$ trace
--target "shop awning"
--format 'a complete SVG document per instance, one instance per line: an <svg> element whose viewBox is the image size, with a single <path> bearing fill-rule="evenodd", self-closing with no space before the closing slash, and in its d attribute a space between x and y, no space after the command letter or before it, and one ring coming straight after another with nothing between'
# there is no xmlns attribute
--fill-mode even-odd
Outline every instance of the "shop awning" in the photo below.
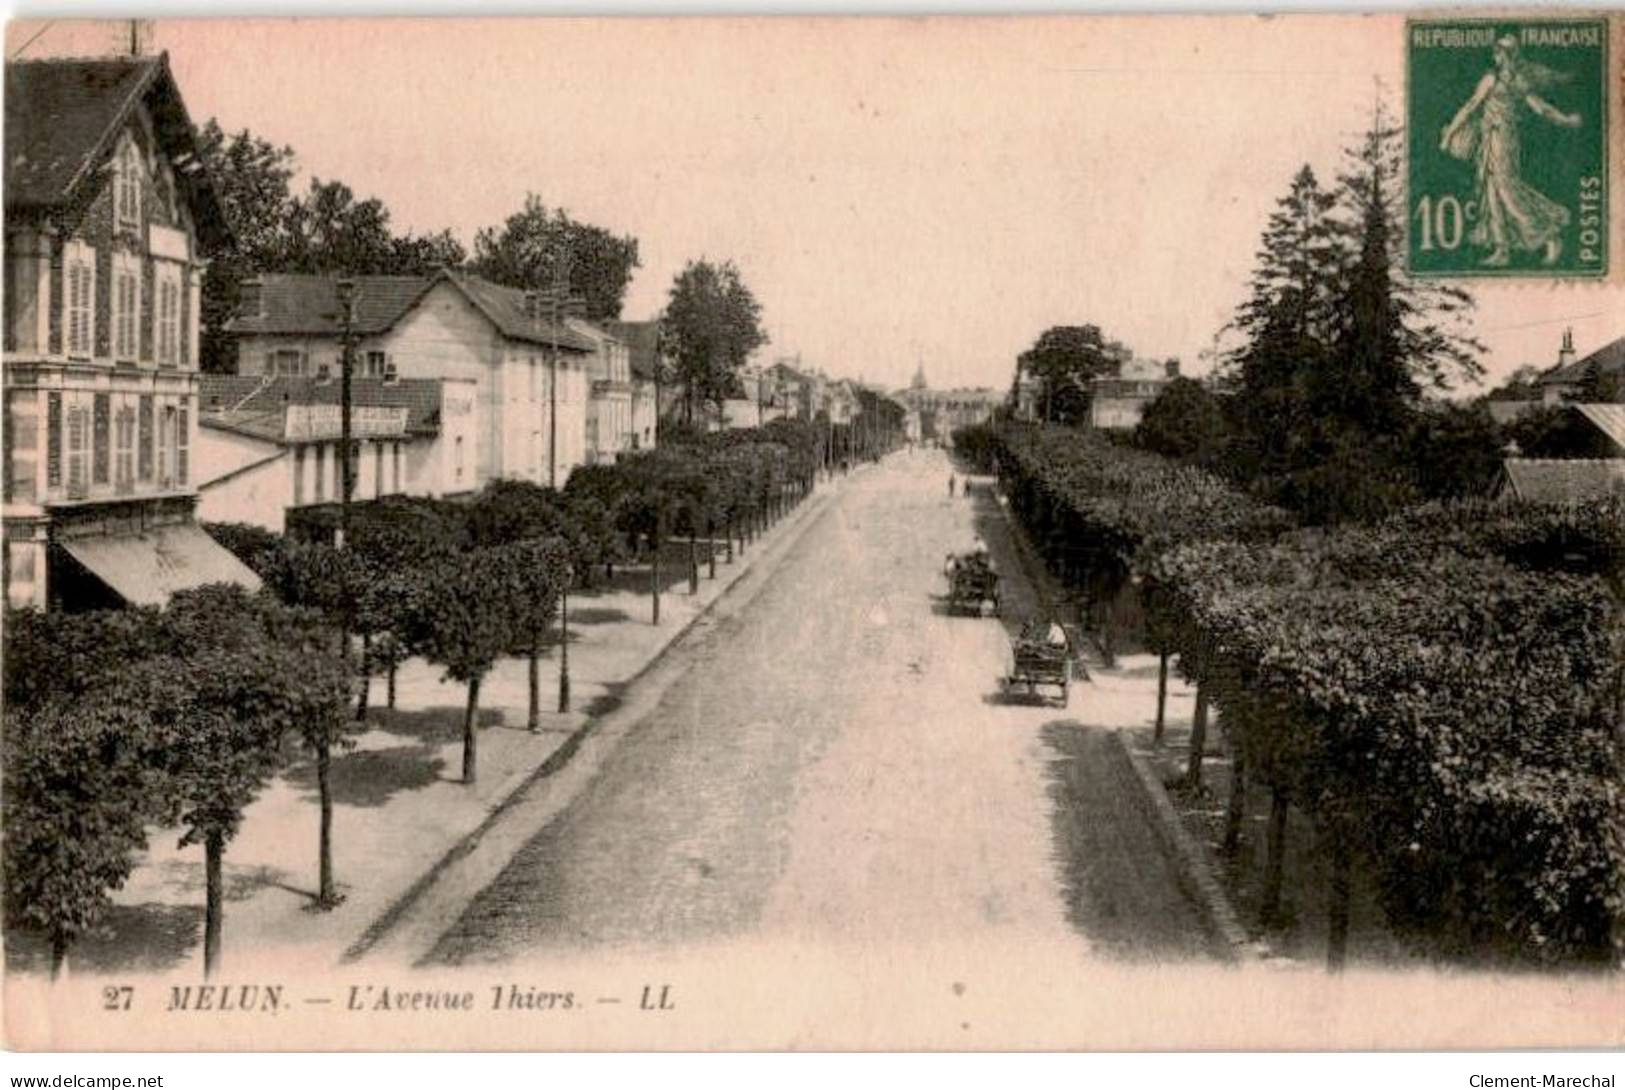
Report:
<svg viewBox="0 0 1625 1090"><path fill-rule="evenodd" d="M155 528L136 535L61 540L62 548L130 604L163 606L176 591L218 582L237 584L252 592L261 586L259 577L194 523Z"/></svg>

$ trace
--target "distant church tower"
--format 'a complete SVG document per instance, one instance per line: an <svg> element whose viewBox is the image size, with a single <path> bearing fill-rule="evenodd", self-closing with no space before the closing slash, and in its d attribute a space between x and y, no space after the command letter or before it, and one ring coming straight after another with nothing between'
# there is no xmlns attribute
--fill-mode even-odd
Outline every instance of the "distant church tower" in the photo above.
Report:
<svg viewBox="0 0 1625 1090"><path fill-rule="evenodd" d="M918 362L917 369L911 383L911 389L918 390L922 390L927 387L927 383L923 367L923 360Z"/></svg>

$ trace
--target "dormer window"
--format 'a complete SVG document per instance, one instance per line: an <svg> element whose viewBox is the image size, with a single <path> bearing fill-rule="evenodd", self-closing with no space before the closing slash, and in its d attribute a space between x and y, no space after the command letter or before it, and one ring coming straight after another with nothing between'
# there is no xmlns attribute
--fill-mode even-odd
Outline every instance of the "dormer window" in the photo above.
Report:
<svg viewBox="0 0 1625 1090"><path fill-rule="evenodd" d="M115 181L115 201L116 217L120 226L132 226L139 227L142 221L142 180L143 168L139 151L133 142L126 142L117 165Z"/></svg>

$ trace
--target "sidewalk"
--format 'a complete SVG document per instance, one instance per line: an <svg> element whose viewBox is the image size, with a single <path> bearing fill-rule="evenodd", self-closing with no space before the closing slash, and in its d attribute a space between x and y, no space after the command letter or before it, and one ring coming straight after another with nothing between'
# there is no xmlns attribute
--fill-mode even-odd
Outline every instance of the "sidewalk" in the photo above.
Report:
<svg viewBox="0 0 1625 1090"><path fill-rule="evenodd" d="M301 751L250 807L224 859L223 962L228 973L262 956L286 967L289 956L314 965L333 965L528 783L569 763L591 724L621 706L632 683L752 568L777 560L779 543L791 540L832 500L847 477L820 484L804 502L728 564L719 547L715 580L709 579L701 545L699 593L688 593L687 542L673 542L663 554L660 624L652 625L648 565L617 569L613 584L570 597L571 714L557 714L558 648L541 661L541 719L537 733L527 731L528 677L525 659L503 659L486 678L480 694L477 784L461 783L463 685L443 681L438 668L414 658L398 673L396 709L386 709L384 679L373 679L368 730L332 762L334 873L345 902L327 913L310 909L316 890L319 807L313 761ZM155 830L133 876L116 895L102 934L84 937L70 952L69 972L201 972L204 886L202 847L177 848L178 830ZM14 967L42 968L42 952L12 940L7 956Z"/></svg>
<svg viewBox="0 0 1625 1090"><path fill-rule="evenodd" d="M1178 859L1192 893L1221 924L1237 953L1281 963L1319 963L1325 956L1329 859L1318 845L1312 821L1295 807L1289 814L1279 917L1267 927L1260 917L1269 805L1268 788L1255 784L1249 788L1239 849L1232 857L1222 850L1231 783L1231 765L1219 708L1211 708L1199 791L1172 786L1182 779L1188 766L1195 689L1180 678L1174 662L1169 667L1163 737L1154 741L1158 656L1135 647L1117 655L1114 668L1104 668L1091 642L1088 662L1091 678L1087 695L1089 721L1115 728L1126 755L1147 772L1148 818L1162 825L1170 852ZM1390 965L1414 964L1416 956L1405 949L1387 925L1369 877L1356 871L1348 951L1351 960ZM1062 592L1013 517L1008 520L1025 569L1049 612L1062 616Z"/></svg>

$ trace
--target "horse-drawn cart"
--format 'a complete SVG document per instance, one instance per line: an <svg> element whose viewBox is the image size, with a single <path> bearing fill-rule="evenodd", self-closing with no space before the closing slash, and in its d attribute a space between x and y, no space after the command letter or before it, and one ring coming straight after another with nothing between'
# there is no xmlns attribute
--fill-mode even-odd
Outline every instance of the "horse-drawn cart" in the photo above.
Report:
<svg viewBox="0 0 1625 1090"><path fill-rule="evenodd" d="M1054 688L1057 692L1059 706L1067 706L1074 659L1068 636L1059 625L1040 622L1027 622L1012 644L1012 669L1005 682L1008 691L1022 686L1028 696L1040 695L1040 688Z"/></svg>
<svg viewBox="0 0 1625 1090"><path fill-rule="evenodd" d="M1000 606L999 577L985 553L978 552L948 557L945 569L949 582L947 608L950 613L970 613L980 617L985 603L991 606L992 614L998 615Z"/></svg>

